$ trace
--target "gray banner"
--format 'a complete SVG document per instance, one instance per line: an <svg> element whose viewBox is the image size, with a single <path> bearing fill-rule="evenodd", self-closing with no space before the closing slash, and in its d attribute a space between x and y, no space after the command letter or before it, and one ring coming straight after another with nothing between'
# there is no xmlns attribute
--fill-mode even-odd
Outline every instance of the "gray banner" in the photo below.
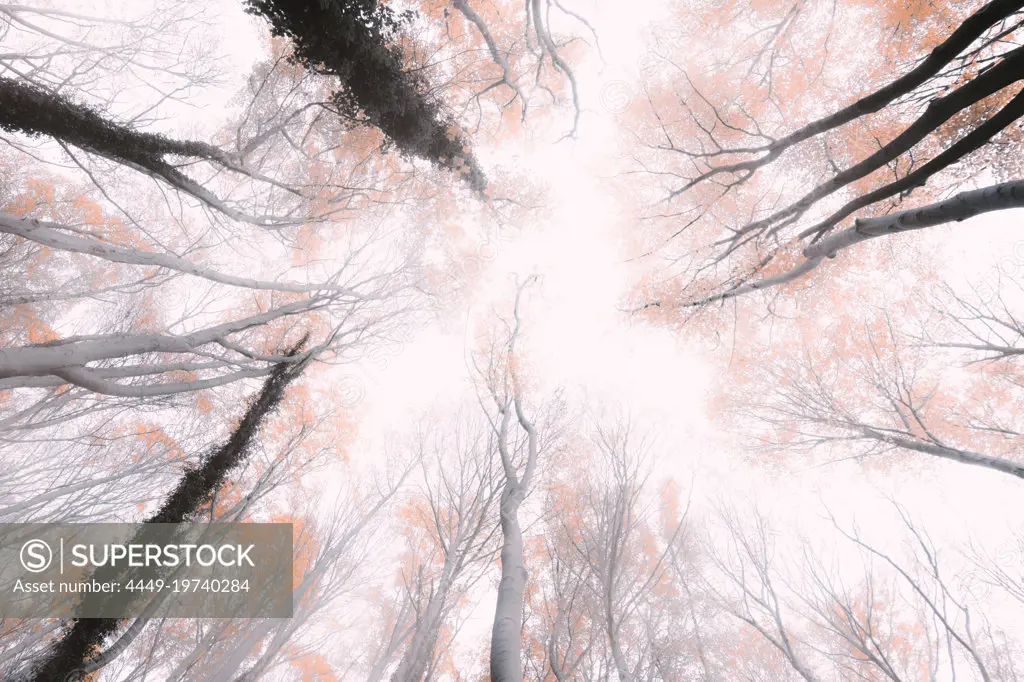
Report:
<svg viewBox="0 0 1024 682"><path fill-rule="evenodd" d="M0 618L197 617L227 618L292 617L293 576L292 524L0 524Z"/></svg>

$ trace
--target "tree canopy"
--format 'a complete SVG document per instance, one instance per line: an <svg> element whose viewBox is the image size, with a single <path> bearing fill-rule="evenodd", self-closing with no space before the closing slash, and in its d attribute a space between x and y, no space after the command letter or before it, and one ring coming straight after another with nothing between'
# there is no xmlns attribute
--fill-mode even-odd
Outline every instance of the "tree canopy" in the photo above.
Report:
<svg viewBox="0 0 1024 682"><path fill-rule="evenodd" d="M413 682L1016 680L1024 675L1024 516L1017 501L1024 476L1024 240L1024 1L727 0L478 2L474 0L269 0L119 3L48 1L0 6L0 523L0 551L23 543L15 524L138 523L137 541L163 523L289 523L292 618L9 618L0 599L0 678L14 680L238 680ZM91 577L117 579L112 565Z"/></svg>

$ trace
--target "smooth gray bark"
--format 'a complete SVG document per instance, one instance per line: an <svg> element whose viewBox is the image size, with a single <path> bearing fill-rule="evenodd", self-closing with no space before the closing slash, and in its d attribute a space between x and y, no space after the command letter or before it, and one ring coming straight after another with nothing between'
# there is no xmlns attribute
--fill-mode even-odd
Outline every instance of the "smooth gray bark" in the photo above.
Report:
<svg viewBox="0 0 1024 682"><path fill-rule="evenodd" d="M164 268L202 278L210 281L235 287L297 293L308 293L329 290L359 298L363 298L348 289L330 284L304 284L267 281L229 275L197 264L173 254L143 251L119 247L96 240L71 234L59 224L28 218L20 218L11 214L0 212L0 232L20 237L53 249L89 255L113 262L132 265Z"/></svg>
<svg viewBox="0 0 1024 682"><path fill-rule="evenodd" d="M535 426L524 413L520 385L514 373L515 359L515 347L520 327L519 305L523 287L519 287L514 308L515 324L508 345L508 373L511 380L511 397L499 401L500 426L498 430L498 447L505 476L505 482L500 501L500 525L502 534L501 563L501 575L491 637L490 674L491 682L520 682L523 678L521 654L524 596L528 575L525 565L523 536L518 513L532 484L538 460L538 438ZM513 409L518 426L526 433L526 454L521 477L513 461L508 442L508 433Z"/></svg>
<svg viewBox="0 0 1024 682"><path fill-rule="evenodd" d="M228 335L265 324L280 317L306 312L316 304L308 301L297 301L262 313L218 325L184 335L152 334L123 334L98 337L71 338L50 344L0 349L0 379L24 376L56 375L58 371L70 368L84 368L85 363L156 352L175 353L187 353L203 345L224 340ZM261 359L272 362L281 360L280 355ZM295 358L286 358L286 362L297 362Z"/></svg>
<svg viewBox="0 0 1024 682"><path fill-rule="evenodd" d="M826 258L834 258L838 252L859 243L881 236L906 232L963 220L989 212L1019 208L1024 208L1024 180L1017 180L957 194L950 199L889 215L865 219L857 219L852 226L823 239L803 251L804 261L793 268L777 275L749 282L733 289L694 302L688 305L699 305L726 299L792 282L811 272Z"/></svg>

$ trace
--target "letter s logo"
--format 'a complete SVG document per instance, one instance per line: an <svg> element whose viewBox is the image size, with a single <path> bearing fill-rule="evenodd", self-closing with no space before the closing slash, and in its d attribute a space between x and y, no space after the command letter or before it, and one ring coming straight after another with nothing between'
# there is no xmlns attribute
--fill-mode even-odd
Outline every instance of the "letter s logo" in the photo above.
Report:
<svg viewBox="0 0 1024 682"><path fill-rule="evenodd" d="M38 539L33 539L25 543L22 548L20 554L21 563L26 570L33 573L38 573L46 570L52 562L52 551L46 542Z"/></svg>

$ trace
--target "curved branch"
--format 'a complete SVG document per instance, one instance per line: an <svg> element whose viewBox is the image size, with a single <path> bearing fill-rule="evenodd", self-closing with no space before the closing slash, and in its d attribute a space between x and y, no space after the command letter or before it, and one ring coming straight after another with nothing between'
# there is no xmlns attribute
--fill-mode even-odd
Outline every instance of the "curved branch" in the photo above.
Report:
<svg viewBox="0 0 1024 682"><path fill-rule="evenodd" d="M684 304L689 307L732 298L755 291L782 285L799 279L817 267L826 257L834 258L838 252L858 243L881 236L926 228L952 222L958 222L985 213L1016 208L1024 208L1024 180L1018 180L960 193L947 200L881 217L855 220L854 225L803 250L805 260L792 269L774 276L752 281L724 292Z"/></svg>
<svg viewBox="0 0 1024 682"><path fill-rule="evenodd" d="M1024 46L1012 51L997 65L953 92L932 102L923 114L893 140L865 159L838 173L829 180L819 185L795 202L763 219L752 222L734 231L734 235L727 240L734 248L741 243L742 236L766 230L773 232L803 214L810 206L855 181L865 177L907 152L959 112L1010 85L1024 78Z"/></svg>
<svg viewBox="0 0 1024 682"><path fill-rule="evenodd" d="M493 61L502 69L503 76L499 83L507 85L522 102L522 112L521 121L526 121L528 101L515 82L508 60L500 53L497 44L482 17L468 4L467 0L453 0L452 4L469 21L474 24L487 45Z"/></svg>
<svg viewBox="0 0 1024 682"><path fill-rule="evenodd" d="M799 234L798 238L803 239L813 235L817 237L830 230L841 221L856 211L888 198L924 185L929 178L964 158L982 147L1003 130L1024 115L1024 90L995 115L953 145L919 168L898 180L850 201L827 218Z"/></svg>
<svg viewBox="0 0 1024 682"><path fill-rule="evenodd" d="M172 254L147 252L119 247L67 233L60 224L33 219L20 218L11 214L0 212L0 232L17 236L51 248L94 256L108 261L132 265L158 267L188 274L221 284L252 289L299 293L312 293L320 291L331 291L360 298L358 294L346 288L328 284L312 284L282 283L239 277L218 272Z"/></svg>
<svg viewBox="0 0 1024 682"><path fill-rule="evenodd" d="M529 0L532 1L534 26L542 56L546 52L556 69L564 73L570 84L575 112L573 126L567 137L574 137L577 131L581 114L581 108L577 82L573 71L561 57L547 27L544 23L539 0Z"/></svg>
<svg viewBox="0 0 1024 682"><path fill-rule="evenodd" d="M787 149L801 142L844 125L859 118L879 111L900 97L908 94L937 74L992 26L1020 10L1024 5L1021 0L994 0L968 18L942 43L934 48L930 54L916 67L898 79L832 114L812 122L758 150L748 150L766 152L765 156L743 162L718 167L704 173L685 185L686 189L721 173L732 173L755 170L773 162ZM735 150L726 149L722 153L731 153Z"/></svg>
<svg viewBox="0 0 1024 682"><path fill-rule="evenodd" d="M299 301L284 305L266 312L214 326L187 335L151 334L128 334L93 337L53 344L0 349L0 379L24 376L56 375L56 371L71 367L83 366L87 363L154 352L171 353L187 353L209 343L214 343L226 336L258 326L279 318L308 311L315 303L308 301Z"/></svg>

